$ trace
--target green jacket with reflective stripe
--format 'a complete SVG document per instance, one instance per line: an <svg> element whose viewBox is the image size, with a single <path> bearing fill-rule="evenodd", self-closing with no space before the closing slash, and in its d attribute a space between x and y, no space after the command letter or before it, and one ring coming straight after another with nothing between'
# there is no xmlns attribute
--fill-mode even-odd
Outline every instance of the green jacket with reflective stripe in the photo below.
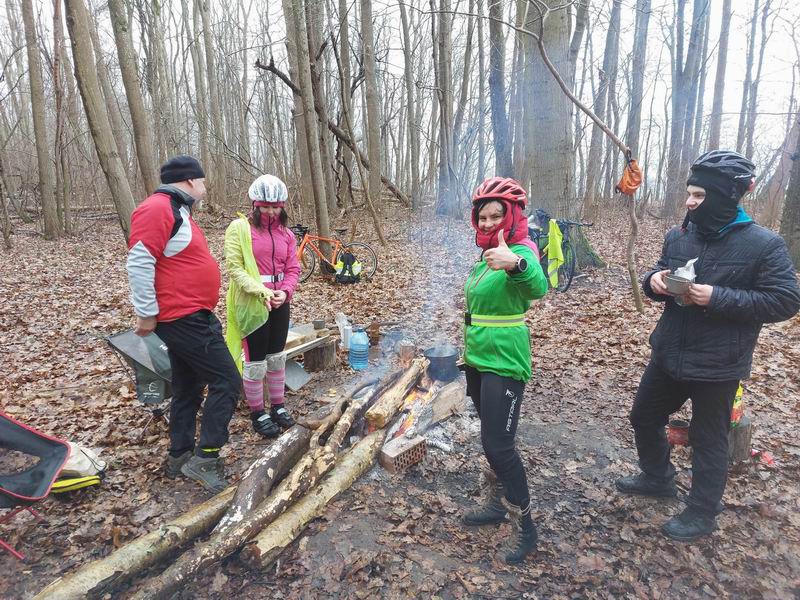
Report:
<svg viewBox="0 0 800 600"><path fill-rule="evenodd" d="M493 271L483 259L475 264L465 284L465 310L473 315L484 316L523 315L528 309L532 300L544 297L549 287L539 262L530 247L514 244L509 247L514 253L525 258L528 264L526 271L512 276L505 271ZM489 372L526 382L531 376L531 360L530 337L527 327L523 321L512 327L489 327L477 325L465 325L465 363L482 372Z"/></svg>

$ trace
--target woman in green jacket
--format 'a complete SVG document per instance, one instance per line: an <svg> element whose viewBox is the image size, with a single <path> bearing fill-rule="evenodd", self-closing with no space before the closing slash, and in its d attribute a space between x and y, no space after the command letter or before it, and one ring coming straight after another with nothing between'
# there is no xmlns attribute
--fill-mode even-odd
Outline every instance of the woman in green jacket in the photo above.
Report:
<svg viewBox="0 0 800 600"><path fill-rule="evenodd" d="M528 237L527 220L523 212L528 200L521 186L513 179L494 177L480 185L473 196L472 223L476 233L476 243L483 251L480 259L473 268L465 285L465 368L468 394L472 399L481 421L481 441L490 470L483 474L490 497L488 503L464 515L463 522L469 526L503 522L509 513L518 524L518 536L512 550L505 557L506 563L517 564L536 549L537 533L531 518L530 499L525 471L515 445L515 436L525 384L531 376L530 336L524 318L531 301L544 296L547 291L547 282L538 260L538 251Z"/></svg>

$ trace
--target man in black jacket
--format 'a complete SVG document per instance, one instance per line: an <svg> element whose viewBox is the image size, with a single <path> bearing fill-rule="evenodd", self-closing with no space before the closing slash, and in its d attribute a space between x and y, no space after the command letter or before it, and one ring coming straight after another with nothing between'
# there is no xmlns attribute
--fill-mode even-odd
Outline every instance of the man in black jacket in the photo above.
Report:
<svg viewBox="0 0 800 600"><path fill-rule="evenodd" d="M687 215L682 228L674 228L667 234L658 266L644 277L643 290L652 300L665 303L664 311L650 339L652 354L638 389L630 418L634 431L641 473L618 480L616 486L623 493L665 497L675 496L674 472L665 430L669 415L679 410L690 397L692 401L692 418L689 435L692 452L692 485L685 510L662 525L662 533L679 541L689 541L714 532L727 477L729 428L732 403L740 381L750 376L753 353L762 324L788 320L800 310L800 294L796 274L782 237L754 223L738 203L754 182L754 164L740 154L729 151L711 151L699 157L692 166L687 183ZM686 294L676 299L666 288L665 276L695 258L696 279Z"/></svg>

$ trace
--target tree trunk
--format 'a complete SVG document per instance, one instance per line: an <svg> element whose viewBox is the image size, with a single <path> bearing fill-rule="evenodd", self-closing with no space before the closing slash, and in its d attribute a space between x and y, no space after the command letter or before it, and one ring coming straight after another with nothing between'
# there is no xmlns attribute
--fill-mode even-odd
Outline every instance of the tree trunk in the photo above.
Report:
<svg viewBox="0 0 800 600"><path fill-rule="evenodd" d="M339 59L342 75L340 79L341 112L351 114L352 97L351 92L351 51L349 31L349 15L348 0L339 0L338 10L339 14L339 35L340 43ZM352 179L351 175L353 164L353 153L346 144L341 144L341 155L342 165L338 196L341 200L349 196L352 201ZM404 13L403 5L401 2L401 9ZM414 190L412 185L412 196Z"/></svg>
<svg viewBox="0 0 800 600"><path fill-rule="evenodd" d="M756 70L756 74L751 84L751 88L748 99L748 111L746 128L745 133L745 156L752 159L754 147L753 148L755 127L757 116L757 104L759 84L760 84L763 65L766 46L769 36L767 30L767 20L769 15L771 0L766 0L762 10L761 27L761 37L758 61Z"/></svg>
<svg viewBox="0 0 800 600"><path fill-rule="evenodd" d="M130 112L137 159L145 190L145 196L150 194L158 187L159 180L153 154L153 138L150 131L149 118L145 109L140 87L137 65L137 56L133 46L125 12L123 0L108 0L108 5L113 28L122 79Z"/></svg>
<svg viewBox="0 0 800 600"><path fill-rule="evenodd" d="M676 42L672 64L672 116L666 174L666 195L663 211L664 217L673 217L678 213L683 202L685 179L681 170L684 158L683 142L686 124L688 102L691 92L690 85L699 57L701 46L701 38L705 23L704 17L708 10L708 0L694 0L691 32L685 62L683 54L684 20L686 0L679 0L674 32Z"/></svg>
<svg viewBox="0 0 800 600"><path fill-rule="evenodd" d="M372 0L360 0L362 44L365 81L364 79L366 102L366 133L369 161L372 166L369 175L369 181L363 183L370 200L379 212L382 212L381 193L382 188L380 176L381 170L380 139L380 120L375 58L375 52L372 16Z"/></svg>
<svg viewBox="0 0 800 600"><path fill-rule="evenodd" d="M129 155L127 149L127 129L123 121L119 106L109 76L108 70L104 61L95 17L90 0L87 4L87 13L89 20L89 30L94 52L95 65L97 76L104 101L108 118L113 136L113 140L127 177L127 169L129 165Z"/></svg>
<svg viewBox="0 0 800 600"><path fill-rule="evenodd" d="M105 107L93 57L88 12L82 0L70 0L66 5L67 26L70 34L72 51L77 81L92 136L100 164L106 178L116 209L123 234L127 240L130 230L130 217L135 205L132 193L114 141L112 129L105 112Z"/></svg>
<svg viewBox="0 0 800 600"><path fill-rule="evenodd" d="M47 138L47 127L45 119L45 100L37 33L32 4L32 0L22 0L22 13L28 62L28 71L31 94L31 101L39 181L44 224L44 239L55 240L59 238L60 232L54 188L53 175L49 153L49 144Z"/></svg>
<svg viewBox="0 0 800 600"><path fill-rule="evenodd" d="M369 424L377 429L385 426L400 407L405 397L427 367L428 361L424 359L415 359L410 368L406 370L387 392L381 395L380 399L366 412L366 419Z"/></svg>
<svg viewBox="0 0 800 600"><path fill-rule="evenodd" d="M705 80L700 71L704 70L704 62L705 36L708 31L709 9L708 0L705 0L705 6L699 16L702 20L698 28L700 34L694 43L698 45L694 50L690 42L689 53L697 51L697 59L691 63L691 71L687 65L686 75L688 87L684 89L688 95L685 114L681 158L679 165L679 173L684 174L688 172L689 162L695 158L693 154L693 130L696 112L698 108L698 101L704 91L699 85ZM679 206L683 205L682 193L679 197ZM697 10L697 4L693 10Z"/></svg>
<svg viewBox="0 0 800 600"><path fill-rule="evenodd" d="M496 175L504 177L514 177L514 171L512 159L512 148L509 133L509 125L506 110L505 69L505 37L503 21L503 3L499 0L489 0L489 24L490 46L489 88L492 128L495 151Z"/></svg>
<svg viewBox="0 0 800 600"><path fill-rule="evenodd" d="M796 269L800 270L800 136L798 136L794 153L791 157L792 161L791 172L783 209L780 229L780 233L785 240Z"/></svg>
<svg viewBox="0 0 800 600"><path fill-rule="evenodd" d="M454 123L453 108L452 45L452 16L450 12L450 0L439 0L438 28L436 32L438 67L435 71L436 75L435 86L438 92L439 106L439 146L438 187L436 209L437 214L453 214L456 209L455 187L452 175L453 171L453 127Z"/></svg>
<svg viewBox="0 0 800 600"><path fill-rule="evenodd" d="M693 160L699 153L703 132L704 109L705 109L706 82L708 71L707 65L708 61L708 52L710 32L710 7L709 12L706 16L705 22L706 24L703 39L703 48L701 53L700 72L699 84L697 88L697 96L695 113L694 136L689 157Z"/></svg>
<svg viewBox="0 0 800 600"><path fill-rule="evenodd" d="M210 12L210 0L194 0L200 4L200 13L203 30L203 41L206 63L206 76L208 84L213 139L212 174L210 178L210 195L215 203L223 201L226 195L226 184L225 139L222 118L215 54L212 35Z"/></svg>
<svg viewBox="0 0 800 600"><path fill-rule="evenodd" d="M64 131L66 113L64 103L64 88L62 78L62 67L64 43L62 1L54 0L53 29L53 57L51 70L55 103L55 115L56 121L54 147L55 169L55 190L58 218L61 226L67 235L71 235L72 231L70 208L70 184L69 169L66 155Z"/></svg>
<svg viewBox="0 0 800 600"><path fill-rule="evenodd" d="M572 182L573 170L573 154L571 104L545 63L537 44L526 44L526 60L532 68L528 89L523 90L525 121L526 162L530 170L520 179L529 191L532 206L543 206L551 214L574 216L579 207L573 202L574 194ZM563 8L549 13L543 27L541 41L554 68L560 73L569 73L569 15ZM531 11L529 28L534 31L540 28L535 11ZM545 3L552 6L563 5L556 0L549 0Z"/></svg>
<svg viewBox="0 0 800 600"><path fill-rule="evenodd" d="M792 167L795 161L792 160L794 150L800 140L800 116L795 116L791 127L779 151L780 156L778 164L769 181L764 188L764 198L765 210L763 220L767 227L774 228L777 224L781 206L790 177Z"/></svg>
<svg viewBox="0 0 800 600"><path fill-rule="evenodd" d="M404 0L400 0L399 5L402 27L404 62L404 80L406 91L406 104L409 139L409 156L411 176L411 201L413 210L418 208L420 200L419 195L420 180L419 165L419 124L415 117L416 98L414 92L412 48L407 14Z"/></svg>
<svg viewBox="0 0 800 600"><path fill-rule="evenodd" d="M11 234L11 225L7 207L7 200L9 196L5 186L5 174L2 151L0 154L0 210L2 213L2 235L5 249L9 251L12 249Z"/></svg>
<svg viewBox="0 0 800 600"><path fill-rule="evenodd" d="M320 38L321 26L321 2L309 3L305 2L305 11L306 27L308 38L310 61L309 61L315 112L318 122L320 157L326 200L329 214L336 212L337 208L336 188L333 175L331 155L328 142L328 135L326 125L329 120L328 115L326 97L322 77L322 62L316 58L321 48Z"/></svg>
<svg viewBox="0 0 800 600"><path fill-rule="evenodd" d="M291 0L292 16L296 34L298 72L304 110L303 112L307 146L309 153L309 162L318 234L323 237L330 237L330 230L328 208L326 199L319 145L318 121L314 103L312 86L308 40L304 15L303 0ZM327 243L323 245L327 254Z"/></svg>
<svg viewBox="0 0 800 600"><path fill-rule="evenodd" d="M749 103L749 96L752 80L752 72L755 50L755 41L757 29L758 15L760 0L754 0L752 17L748 40L748 48L746 56L746 68L743 86L741 107L739 117L736 146L736 151L741 153L744 147L746 136L746 127Z"/></svg>
<svg viewBox="0 0 800 600"><path fill-rule="evenodd" d="M723 101L725 85L725 78L731 18L732 14L731 7L732 0L723 0L721 28L717 56L717 65L715 78L713 108L712 108L708 143L706 147L709 150L719 149L722 119Z"/></svg>
<svg viewBox="0 0 800 600"><path fill-rule="evenodd" d="M594 106L598 116L601 120L606 121L609 110L607 106L609 86L613 79L612 72L617 70L618 56L621 4L621 0L613 0L612 7L606 39L602 69L600 73L600 81L594 100ZM586 188L584 200L584 215L587 220L593 221L597 218L598 210L597 198L598 188L598 177L600 172L603 144L606 136L599 126L593 125L592 133L587 161L586 174Z"/></svg>
<svg viewBox="0 0 800 600"><path fill-rule="evenodd" d="M591 0L578 0L574 30L571 37L569 54L570 70L568 81L570 88L575 89L575 79L577 62L585 31L588 19L588 11ZM637 9L637 19L640 17Z"/></svg>
<svg viewBox="0 0 800 600"><path fill-rule="evenodd" d="M629 146L633 157L639 157L639 142L644 84L649 22L651 7L651 0L637 0L634 44L632 57L631 72L631 94L625 140ZM638 278L637 258L635 248L639 230L639 226L636 203L633 196L629 200L629 219L631 228L629 236L626 257L630 283L635 306L638 312L643 313L644 309Z"/></svg>
<svg viewBox="0 0 800 600"><path fill-rule="evenodd" d="M478 184L483 181L486 176L486 144L485 125L486 103L486 96L484 92L486 88L486 71L485 46L483 0L478 0L477 3L478 60L478 88L480 92L478 96L478 160L477 175L475 183Z"/></svg>

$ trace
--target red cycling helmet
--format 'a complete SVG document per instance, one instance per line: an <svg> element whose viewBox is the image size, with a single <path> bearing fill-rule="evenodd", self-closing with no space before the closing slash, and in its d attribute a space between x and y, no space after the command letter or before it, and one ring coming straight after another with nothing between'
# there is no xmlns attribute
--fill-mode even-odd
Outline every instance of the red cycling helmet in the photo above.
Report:
<svg viewBox="0 0 800 600"><path fill-rule="evenodd" d="M498 200L505 200L510 202L520 204L524 209L527 204L527 195L525 191L517 181L511 178L499 177L491 177L480 184L473 194L472 201L475 204L483 200L493 199Z"/></svg>

